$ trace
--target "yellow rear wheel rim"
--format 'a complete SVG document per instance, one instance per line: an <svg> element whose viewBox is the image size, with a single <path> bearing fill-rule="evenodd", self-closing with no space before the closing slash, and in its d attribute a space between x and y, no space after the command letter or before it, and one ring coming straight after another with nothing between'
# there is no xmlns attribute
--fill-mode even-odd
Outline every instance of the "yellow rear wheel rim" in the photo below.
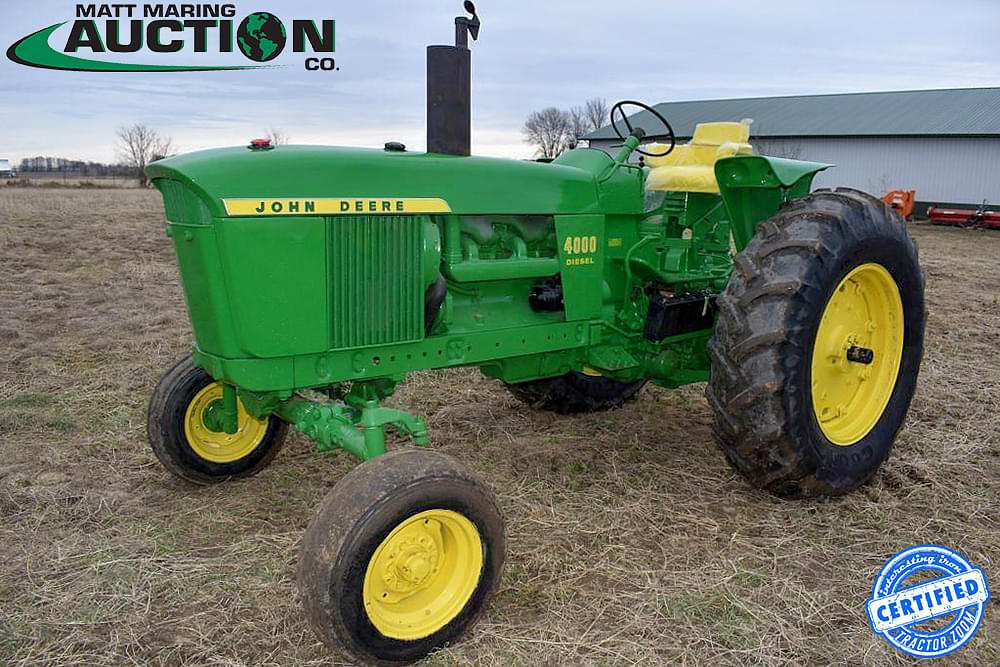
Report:
<svg viewBox="0 0 1000 667"><path fill-rule="evenodd" d="M363 604L368 617L376 629L384 636L398 640L411 641L429 636L443 628L459 614L476 590L483 566L483 543L477 528L468 518L452 510L432 509L413 515L396 526L375 550L366 569L363 586Z"/></svg>
<svg viewBox="0 0 1000 667"><path fill-rule="evenodd" d="M875 426L889 402L896 382L902 358L904 326L904 313L899 290L891 274L879 263L866 263L856 267L840 282L825 306L816 337L811 362L811 389L813 409L821 430L828 440L837 445L849 446L863 439ZM864 363L849 359L849 350L854 357L871 352L871 363Z"/></svg>
<svg viewBox="0 0 1000 667"><path fill-rule="evenodd" d="M264 439L268 426L268 421L255 418L246 412L241 402L237 399L238 415L236 433L230 434L210 428L206 422L206 413L211 409L218 409L223 397L222 382L213 382L198 392L189 404L185 414L184 425L187 442L198 457L214 463L230 463L241 459L250 454Z"/></svg>

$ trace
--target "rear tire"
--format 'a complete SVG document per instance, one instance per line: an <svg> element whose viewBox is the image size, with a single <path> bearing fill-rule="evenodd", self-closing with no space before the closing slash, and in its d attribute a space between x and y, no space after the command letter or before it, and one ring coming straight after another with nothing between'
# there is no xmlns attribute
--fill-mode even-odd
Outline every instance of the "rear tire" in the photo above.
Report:
<svg viewBox="0 0 1000 667"><path fill-rule="evenodd" d="M784 498L841 495L867 482L887 456L903 423L915 389L922 354L925 315L923 274L918 263L917 250L897 213L882 202L862 192L842 188L835 191L820 191L786 205L776 216L759 224L756 235L736 258L729 284L717 301L720 316L708 349L713 365L706 395L715 412L714 433L729 462L751 483Z"/></svg>
<svg viewBox="0 0 1000 667"><path fill-rule="evenodd" d="M562 376L506 385L509 391L518 399L531 406L564 414L587 413L617 408L636 398L646 383L645 379L629 382L620 382L604 377L573 371Z"/></svg>

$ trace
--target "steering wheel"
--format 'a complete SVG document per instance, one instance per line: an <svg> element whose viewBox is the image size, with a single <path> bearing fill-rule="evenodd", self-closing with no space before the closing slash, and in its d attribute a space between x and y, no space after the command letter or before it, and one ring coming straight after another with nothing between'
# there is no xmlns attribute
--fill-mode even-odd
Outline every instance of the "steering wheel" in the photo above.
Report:
<svg viewBox="0 0 1000 667"><path fill-rule="evenodd" d="M676 140L673 129L664 117L652 107L636 101L625 100L615 103L610 112L611 125L618 138L624 141L625 137L619 129L615 121L616 110L620 115L628 131L628 136L635 136L640 139L647 135L642 127L633 128L623 109L625 105L635 106L649 112L664 125L667 131L666 135L670 141L669 149L661 153L650 153L636 147L636 152L648 157L661 157L670 153L676 145Z"/></svg>

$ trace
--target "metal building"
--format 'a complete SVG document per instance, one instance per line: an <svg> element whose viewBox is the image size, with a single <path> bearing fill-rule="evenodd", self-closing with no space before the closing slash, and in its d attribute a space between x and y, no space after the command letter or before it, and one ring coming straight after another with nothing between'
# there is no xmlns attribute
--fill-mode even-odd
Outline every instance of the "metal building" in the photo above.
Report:
<svg viewBox="0 0 1000 667"><path fill-rule="evenodd" d="M837 166L820 174L815 181L817 187L846 186L858 188L879 196L893 189L915 190L918 204L971 205L987 201L1000 204L1000 87L733 99L660 103L655 108L669 120L679 140L689 139L697 122L753 120L750 140L760 154L831 163ZM610 147L620 142L608 125L584 137L592 147L614 152ZM643 111L631 120L656 135L662 130L659 122Z"/></svg>

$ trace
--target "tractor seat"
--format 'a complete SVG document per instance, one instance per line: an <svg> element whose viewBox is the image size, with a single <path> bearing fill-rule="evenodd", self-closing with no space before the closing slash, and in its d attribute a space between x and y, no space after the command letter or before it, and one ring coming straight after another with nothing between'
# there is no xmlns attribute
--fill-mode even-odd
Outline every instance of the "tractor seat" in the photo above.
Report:
<svg viewBox="0 0 1000 667"><path fill-rule="evenodd" d="M714 170L715 162L719 159L735 155L749 154L753 151L749 141L749 122L713 122L697 124L690 143L678 145L666 156L645 158L646 164L651 167L646 180L646 189L653 191L669 191L711 193L720 193ZM668 148L667 144L653 143L643 148L650 153L662 152Z"/></svg>

